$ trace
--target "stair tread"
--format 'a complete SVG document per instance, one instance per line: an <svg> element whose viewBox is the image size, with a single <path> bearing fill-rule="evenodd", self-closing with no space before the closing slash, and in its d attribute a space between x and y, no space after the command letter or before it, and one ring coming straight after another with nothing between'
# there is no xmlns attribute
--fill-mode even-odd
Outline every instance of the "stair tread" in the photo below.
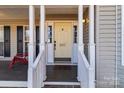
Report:
<svg viewBox="0 0 124 93"><path fill-rule="evenodd" d="M44 88L80 88L80 85L45 85Z"/></svg>

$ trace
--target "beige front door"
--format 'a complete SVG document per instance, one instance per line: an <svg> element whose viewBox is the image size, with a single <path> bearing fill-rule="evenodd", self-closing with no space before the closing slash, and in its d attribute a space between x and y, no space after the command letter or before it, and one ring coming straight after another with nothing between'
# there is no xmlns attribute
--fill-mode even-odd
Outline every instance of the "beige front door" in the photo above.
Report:
<svg viewBox="0 0 124 93"><path fill-rule="evenodd" d="M55 50L55 58L71 58L72 48L72 24L68 22L56 22L55 25L54 40L55 48L54 46Z"/></svg>

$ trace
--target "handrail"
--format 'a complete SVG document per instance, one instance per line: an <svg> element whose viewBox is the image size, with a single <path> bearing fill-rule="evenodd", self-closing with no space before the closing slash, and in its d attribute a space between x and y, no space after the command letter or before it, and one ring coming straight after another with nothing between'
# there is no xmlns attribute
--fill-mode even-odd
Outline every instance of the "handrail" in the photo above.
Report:
<svg viewBox="0 0 124 93"><path fill-rule="evenodd" d="M90 79L90 71L91 73L90 69L90 65L84 53L82 48L79 48L78 52L79 54L78 53L79 57L78 63L79 61L78 65L79 67L78 68L79 78L78 78L81 84L81 87L86 87L86 88L90 87L90 83L89 85Z"/></svg>
<svg viewBox="0 0 124 93"><path fill-rule="evenodd" d="M44 50L42 50L38 55L36 59L32 65L32 68L36 69L34 68L36 68L38 64L40 59L42 56L44 52Z"/></svg>
<svg viewBox="0 0 124 93"><path fill-rule="evenodd" d="M82 49L79 49L79 53L81 53L81 55L84 61L84 63L87 69L88 68L90 67L90 65L85 55L86 54L84 54Z"/></svg>

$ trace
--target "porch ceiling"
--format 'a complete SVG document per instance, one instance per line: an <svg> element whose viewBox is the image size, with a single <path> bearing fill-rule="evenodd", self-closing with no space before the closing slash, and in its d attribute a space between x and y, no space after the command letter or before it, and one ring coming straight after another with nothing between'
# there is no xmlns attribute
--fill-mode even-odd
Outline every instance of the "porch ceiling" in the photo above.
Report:
<svg viewBox="0 0 124 93"><path fill-rule="evenodd" d="M27 13L29 13L28 8L28 6L19 5L17 6L18 5L11 6L13 5L9 6L5 5L6 6L0 6L0 19L28 19L29 14ZM76 15L78 12L78 6L74 5L59 5L61 6L55 5L47 5L46 8L46 15L53 15L66 14L70 15L71 14ZM39 16L39 6L35 6L35 15L37 19ZM85 10L87 7L88 6L84 6L84 12Z"/></svg>

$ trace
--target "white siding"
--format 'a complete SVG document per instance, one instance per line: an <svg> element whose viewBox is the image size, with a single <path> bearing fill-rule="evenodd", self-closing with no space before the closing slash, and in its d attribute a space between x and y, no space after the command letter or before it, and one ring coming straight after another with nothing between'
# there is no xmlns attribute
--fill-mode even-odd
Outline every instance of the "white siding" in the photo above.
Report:
<svg viewBox="0 0 124 93"><path fill-rule="evenodd" d="M121 6L118 6L117 9L117 25L118 23L117 28L117 78L118 82L117 83L117 87L124 87L124 66L122 66L121 61Z"/></svg>
<svg viewBox="0 0 124 93"><path fill-rule="evenodd" d="M116 68L115 70L116 64L116 6L110 6L112 5L108 6L109 5L105 6L96 6L96 87L115 87L115 82Z"/></svg>

